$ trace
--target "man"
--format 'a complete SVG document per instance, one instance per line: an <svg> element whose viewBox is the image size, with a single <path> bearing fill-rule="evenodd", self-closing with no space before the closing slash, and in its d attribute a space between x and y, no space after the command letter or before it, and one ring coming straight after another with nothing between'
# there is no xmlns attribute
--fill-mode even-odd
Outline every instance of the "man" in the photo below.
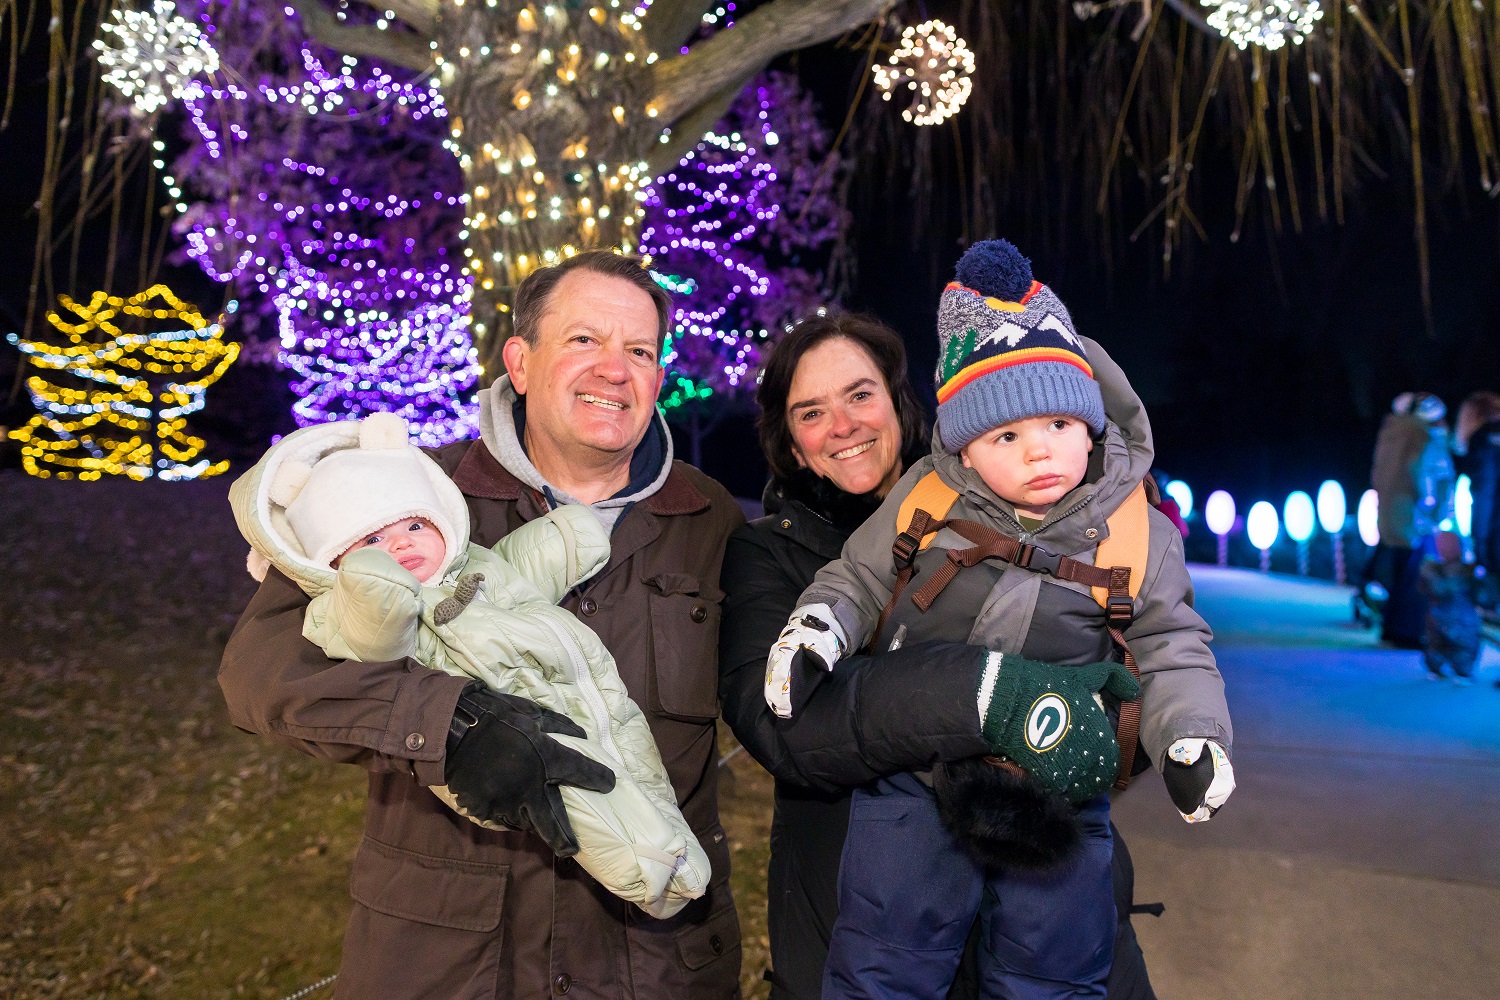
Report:
<svg viewBox="0 0 1500 1000"><path fill-rule="evenodd" d="M558 807L556 783L606 788L613 778L547 735L568 725L521 700L504 700L413 662L333 662L300 635L306 597L274 569L251 601L226 649L219 677L234 724L270 736L312 755L362 765L370 771L366 827L350 880L353 908L336 989L339 998L469 998L559 996L629 1000L659 997L719 999L738 996L739 924L728 889L729 850L716 813L718 576L726 537L743 519L728 492L695 469L672 460L671 438L654 404L664 374L659 360L671 302L637 261L608 251L589 251L529 275L516 292L513 336L503 347L507 374L481 394L481 440L450 445L434 454L470 502L473 542L487 546L557 504L588 504L612 534L608 566L563 602L610 648L630 694L647 716L682 810L714 867L709 891L671 920L655 921L607 892L564 855L576 846ZM446 783L465 804L517 830L495 833L456 816L423 786Z"/></svg>

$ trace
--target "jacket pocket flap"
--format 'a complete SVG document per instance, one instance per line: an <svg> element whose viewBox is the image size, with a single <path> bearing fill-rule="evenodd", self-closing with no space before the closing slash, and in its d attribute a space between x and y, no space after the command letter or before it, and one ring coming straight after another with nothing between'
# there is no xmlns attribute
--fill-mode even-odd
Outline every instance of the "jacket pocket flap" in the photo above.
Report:
<svg viewBox="0 0 1500 1000"><path fill-rule="evenodd" d="M689 971L697 971L724 957L734 956L736 966L741 948L739 923L735 909L731 906L727 906L700 924L684 927L675 934L681 962Z"/></svg>
<svg viewBox="0 0 1500 1000"><path fill-rule="evenodd" d="M353 864L350 887L352 899L376 912L429 925L479 932L490 932L499 927L510 866L437 858L396 848L365 837Z"/></svg>
<svg viewBox="0 0 1500 1000"><path fill-rule="evenodd" d="M719 714L717 660L720 605L707 597L682 594L666 596L650 593L649 602L655 689L651 707L665 715L694 720L713 719Z"/></svg>

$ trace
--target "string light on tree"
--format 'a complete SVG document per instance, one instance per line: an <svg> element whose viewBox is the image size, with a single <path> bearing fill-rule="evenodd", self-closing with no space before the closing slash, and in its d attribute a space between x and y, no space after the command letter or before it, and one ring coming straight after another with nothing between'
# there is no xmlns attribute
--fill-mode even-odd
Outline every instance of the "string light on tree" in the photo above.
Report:
<svg viewBox="0 0 1500 1000"><path fill-rule="evenodd" d="M6 338L46 374L32 375L26 383L38 413L9 436L21 443L24 469L37 477L97 479L104 475L183 480L221 474L229 464L196 458L206 442L187 431L187 417L203 407L207 388L219 379L239 354L239 344L224 342L222 323L209 323L195 307L180 300L163 284L127 298L95 292L86 305L61 295L59 299L71 316L49 311L47 320L68 339L65 345L25 340L12 333ZM121 324L144 328L148 332L126 333ZM164 321L181 328L150 331Z"/></svg>
<svg viewBox="0 0 1500 1000"><path fill-rule="evenodd" d="M108 69L102 78L133 101L139 113L150 115L173 98L182 98L194 77L214 73L220 67L218 54L194 21L178 15L176 4L170 0L155 0L150 9L137 11L118 6L112 13L115 20L102 23L99 30L112 37L112 43L101 38L93 42L100 63Z"/></svg>
<svg viewBox="0 0 1500 1000"><path fill-rule="evenodd" d="M1229 39L1242 51L1252 44L1274 51L1288 43L1301 44L1324 14L1318 0L1203 0L1203 6L1212 9L1207 18L1209 25Z"/></svg>
<svg viewBox="0 0 1500 1000"><path fill-rule="evenodd" d="M958 36L954 28L942 21L934 19L904 29L899 47L890 56L887 65L873 67L875 83L887 102L903 90L909 92L910 102L902 111L902 118L919 126L938 124L957 113L971 94L975 59L965 41Z"/></svg>

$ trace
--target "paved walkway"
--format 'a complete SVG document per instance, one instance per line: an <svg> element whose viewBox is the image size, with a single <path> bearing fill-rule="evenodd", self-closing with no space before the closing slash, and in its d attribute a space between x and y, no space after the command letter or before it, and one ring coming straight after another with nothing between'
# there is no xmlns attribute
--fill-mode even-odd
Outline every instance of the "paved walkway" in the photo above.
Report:
<svg viewBox="0 0 1500 1000"><path fill-rule="evenodd" d="M1206 826L1181 822L1153 771L1115 802L1115 819L1129 841L1138 871L1137 901L1166 903L1164 916L1136 918L1154 983L1161 1000L1267 998L1410 1000L1500 997L1500 689L1500 652L1487 649L1474 687L1427 681L1417 653L1385 650L1349 620L1349 589L1245 571L1193 566L1200 610L1216 631L1215 645L1234 717L1237 791L1224 811Z"/></svg>

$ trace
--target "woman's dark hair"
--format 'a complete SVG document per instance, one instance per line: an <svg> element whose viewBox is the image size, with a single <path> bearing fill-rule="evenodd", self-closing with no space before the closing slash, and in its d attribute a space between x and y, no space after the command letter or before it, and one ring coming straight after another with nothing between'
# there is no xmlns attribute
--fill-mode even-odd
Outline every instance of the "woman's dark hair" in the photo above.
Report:
<svg viewBox="0 0 1500 1000"><path fill-rule="evenodd" d="M800 321L775 344L768 359L757 392L759 441L774 478L785 481L794 475L799 467L787 418L787 409L792 381L801 358L813 348L832 338L846 338L865 350L883 376L901 428L901 455L908 456L925 450L926 426L923 410L909 381L906 352L899 334L877 319L864 314L848 313L839 315L817 316Z"/></svg>

